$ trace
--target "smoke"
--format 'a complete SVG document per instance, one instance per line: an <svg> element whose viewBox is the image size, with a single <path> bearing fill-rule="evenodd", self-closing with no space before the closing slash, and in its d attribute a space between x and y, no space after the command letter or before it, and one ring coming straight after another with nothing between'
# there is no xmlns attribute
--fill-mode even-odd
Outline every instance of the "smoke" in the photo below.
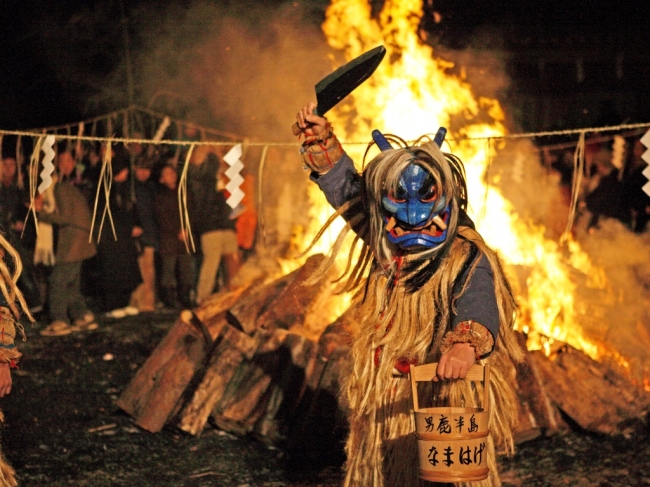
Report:
<svg viewBox="0 0 650 487"><path fill-rule="evenodd" d="M295 4L282 4L270 10L247 6L238 9L216 6L205 1L195 1L157 13L156 25L133 58L138 71L137 82L139 95L154 108L175 108L177 116L200 123L217 122L223 130L262 141L291 141L290 128L298 108L314 98L313 85L331 71L330 53L320 27L323 17L313 20ZM650 274L648 235L638 236L616 222L604 221L599 229L592 232L578 232L577 239L594 264L604 268L607 283L604 288L593 287L586 276L566 265L577 287L577 320L589 338L604 343L630 361L633 378L650 377L650 365L646 358L650 340L649 312ZM568 219L567 194L559 184L559 176L541 166L538 149L529 141L502 143L487 175L489 183L498 187L522 219L545 227L547 238L557 242ZM297 213L294 209L306 206L304 187L306 176L301 173L297 155L291 158L280 151L273 151L273 167L262 191L266 201L277 201L274 217L267 212L266 231L270 241L287 241ZM471 85L476 96L504 100L510 84L505 68L506 61L489 50L477 48L455 51L435 47L435 55L455 63L453 70ZM518 132L506 105L506 125Z"/></svg>
<svg viewBox="0 0 650 487"><path fill-rule="evenodd" d="M596 269L587 274L571 265L569 249L560 247L566 271L575 287L575 325L581 327L586 338L611 352L602 358L614 366L620 363L617 354L630 365L626 370L639 384L650 377L650 360L647 352L650 346L650 233L636 234L617 220L602 218L597 228L586 229L590 214L578 212L573 228L573 236ZM543 226L547 240L558 242L567 225L569 214L570 189L560 184L560 174L541 165L539 150L528 140L508 142L498 153L491 166L487 178L490 183L496 186L510 203L520 219L533 225ZM598 275L604 276L604 280L599 280Z"/></svg>
<svg viewBox="0 0 650 487"><path fill-rule="evenodd" d="M505 59L497 54L492 50L473 48L469 48L462 50L452 50L440 46L434 48L434 55L448 61L454 62L454 66L450 72L454 73L466 81L472 86L472 90L476 97L485 97L493 99L504 100L511 83L510 79L506 74Z"/></svg>
<svg viewBox="0 0 650 487"><path fill-rule="evenodd" d="M216 120L221 129L238 135L252 137L256 140L291 140L290 127L299 108L314 98L313 85L331 70L327 47L318 25L308 19L297 3L278 5L275 9L251 5L226 8L204 1L195 1L186 6L175 6L157 14L156 28L143 38L142 46L136 55L139 94L150 106L172 108L180 112L183 117L199 123Z"/></svg>
<svg viewBox="0 0 650 487"><path fill-rule="evenodd" d="M640 382L650 379L650 359L648 352L650 345L650 233L635 234L615 219L603 219L595 230L578 233L579 242L594 262L605 270L607 281L605 289L599 291L585 287L581 289L580 295L583 305L583 326L586 331L604 342L620 353L629 364L629 370L633 378Z"/></svg>
<svg viewBox="0 0 650 487"><path fill-rule="evenodd" d="M138 36L134 40L133 62L137 97L152 109L201 125L216 128L234 135L239 142L245 137L254 142L299 142L290 132L297 111L309 101L315 101L314 85L333 69L328 47L320 27L322 16L309 11L310 2L247 2L224 2L217 5L206 0L189 0L176 5L169 5L162 11L153 11L151 7L130 13L131 23L138 26ZM259 209L262 224L258 230L257 251L266 255L285 255L296 227L308 225L307 211L295 211L308 206L307 185L311 184L303 170L297 147L269 147L263 174L258 172L262 151L261 147L250 147L243 158L247 172L257 177L261 186L262 204Z"/></svg>

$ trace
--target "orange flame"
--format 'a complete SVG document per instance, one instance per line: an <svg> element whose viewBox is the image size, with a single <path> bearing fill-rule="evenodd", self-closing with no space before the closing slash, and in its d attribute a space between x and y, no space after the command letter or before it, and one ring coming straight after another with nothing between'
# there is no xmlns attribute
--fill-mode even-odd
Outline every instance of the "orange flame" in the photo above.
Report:
<svg viewBox="0 0 650 487"><path fill-rule="evenodd" d="M330 46L339 51L349 60L382 43L387 49L386 57L372 77L354 91L350 99L328 114L341 140L368 141L371 129L378 128L385 133L393 133L407 140L413 140L426 133L434 134L440 125L452 128L454 137L453 152L465 162L470 203L470 213L486 242L499 252L512 275L518 269L526 268L525 288L519 291L518 298L522 311L518 327L529 335L529 348L550 351L554 340L566 342L596 358L607 352L583 336L576 311L575 286L571 279L570 270L574 269L588 276L589 285L603 289L607 283L603 272L592 263L576 242L570 240L562 250L557 243L544 237L544 227L522 221L509 201L504 198L498 189L485 182L487 162L497 154L494 144L486 143L486 138L497 138L506 134L504 113L498 101L474 96L470 84L450 73L451 63L435 57L432 47L423 44L417 34L423 12L421 0L387 0L378 16L373 18L369 0L332 0L327 12L323 28ZM304 245L310 241L332 212L317 188L311 187L313 227L304 234ZM314 251L327 252L342 225L341 221ZM365 145L343 144L354 160L360 161ZM462 126L453 127L452 120L457 124L459 119L465 120Z"/></svg>

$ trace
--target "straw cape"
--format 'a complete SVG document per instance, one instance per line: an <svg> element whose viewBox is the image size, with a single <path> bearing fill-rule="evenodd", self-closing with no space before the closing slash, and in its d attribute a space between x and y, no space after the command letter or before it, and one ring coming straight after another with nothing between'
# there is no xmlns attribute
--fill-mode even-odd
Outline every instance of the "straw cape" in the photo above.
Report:
<svg viewBox="0 0 650 487"><path fill-rule="evenodd" d="M22 339L26 340L23 328L17 321L20 315L18 304L20 306L28 318L33 321L24 298L16 283L22 270L22 263L17 253L5 238L0 233L0 255L4 258L0 258L0 289L1 293L0 306L0 362L15 367L21 355L14 344L17 331L22 335ZM0 487L13 487L17 485L14 469L9 465L0 451ZM0 410L0 422L4 422L4 415Z"/></svg>
<svg viewBox="0 0 650 487"><path fill-rule="evenodd" d="M487 451L490 476L484 481L465 484L479 487L495 487L501 485L496 466L495 447L510 453L514 448L511 430L517 417L517 401L513 387L515 372L513 363L522 357L512 330L515 306L498 258L485 244L475 231L466 227L461 227L448 255L432 278L418 290L408 294L400 282L387 293L386 278L382 273L374 273L369 277L361 314L364 318L352 347L352 371L344 387L350 407L350 433L346 446L347 459L345 487L382 486L390 487L426 485L418 480L418 454L413 417L410 383L405 376L394 376L395 363L405 357L420 364L439 361L442 338L450 329L454 297L451 292L455 280L470 254L469 247L474 245L487 257L493 270L501 325L493 352L483 363L492 364L489 391L491 402ZM428 393L431 405L446 406L481 407L482 385L474 387L468 382L458 380L433 383ZM374 363L373 356L378 347L382 349L379 364Z"/></svg>

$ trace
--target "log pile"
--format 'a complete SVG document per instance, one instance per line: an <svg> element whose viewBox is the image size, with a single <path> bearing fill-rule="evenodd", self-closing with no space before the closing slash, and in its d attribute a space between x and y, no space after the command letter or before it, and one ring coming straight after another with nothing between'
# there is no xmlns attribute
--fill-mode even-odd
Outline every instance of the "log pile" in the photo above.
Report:
<svg viewBox="0 0 650 487"><path fill-rule="evenodd" d="M216 294L194 311L184 311L117 400L117 405L134 418L137 425L151 432L160 431L166 424L198 436L208 424L239 435L250 434L269 444L283 446L317 458L339 453L346 433L346 406L340 394L342 381L347 374L351 337L359 325L354 306L316 335L304 325L328 298L329 287L321 284L305 284L305 280L322 261L323 256L313 256L302 268L273 282L227 293ZM650 395L604 365L594 361L581 352L566 345L549 358L539 351L528 352L525 361L517 366L517 390L520 402L520 419L515 439L520 442L574 426L598 433L627 435L642 428L650 405Z"/></svg>

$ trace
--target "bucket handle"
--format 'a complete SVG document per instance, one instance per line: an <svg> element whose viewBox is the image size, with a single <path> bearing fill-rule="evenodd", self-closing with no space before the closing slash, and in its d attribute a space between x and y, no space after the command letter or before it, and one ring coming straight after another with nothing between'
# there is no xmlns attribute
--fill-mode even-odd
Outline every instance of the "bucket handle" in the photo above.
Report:
<svg viewBox="0 0 650 487"><path fill-rule="evenodd" d="M420 412L417 390L417 383L432 381L432 378L435 376L438 363L430 363L419 366L410 365L410 376L414 409L415 412ZM464 379L476 382L483 382L484 386L483 397L483 410L489 410L489 389L490 365L473 364Z"/></svg>

